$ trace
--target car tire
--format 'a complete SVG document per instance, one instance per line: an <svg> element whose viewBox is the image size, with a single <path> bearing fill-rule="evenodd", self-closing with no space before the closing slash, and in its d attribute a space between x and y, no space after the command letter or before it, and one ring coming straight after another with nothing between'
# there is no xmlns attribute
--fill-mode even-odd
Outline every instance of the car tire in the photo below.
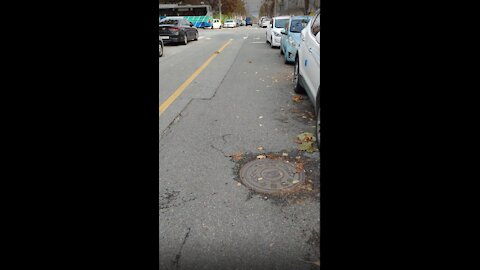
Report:
<svg viewBox="0 0 480 270"><path fill-rule="evenodd" d="M198 30L195 35L194 41L197 41L199 36Z"/></svg>
<svg viewBox="0 0 480 270"><path fill-rule="evenodd" d="M159 57L162 57L163 55L163 46L160 45L159 48Z"/></svg>
<svg viewBox="0 0 480 270"><path fill-rule="evenodd" d="M300 82L300 78L301 76L299 70L299 60L298 55L295 59L294 77L294 83L295 85L294 92L300 94L300 93L304 93L305 91L301 85Z"/></svg>
<svg viewBox="0 0 480 270"><path fill-rule="evenodd" d="M185 32L183 35L183 41L182 45L187 45L188 43L188 38Z"/></svg>

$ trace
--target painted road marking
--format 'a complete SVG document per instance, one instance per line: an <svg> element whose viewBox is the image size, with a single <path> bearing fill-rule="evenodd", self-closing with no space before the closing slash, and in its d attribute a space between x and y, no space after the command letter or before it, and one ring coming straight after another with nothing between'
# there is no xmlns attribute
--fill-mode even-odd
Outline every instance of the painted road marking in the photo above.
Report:
<svg viewBox="0 0 480 270"><path fill-rule="evenodd" d="M159 109L160 113L160 115L167 109L192 81L205 69L215 57L227 47L233 40L234 39L231 39L225 43L221 48L216 51L187 79L166 101L162 103Z"/></svg>

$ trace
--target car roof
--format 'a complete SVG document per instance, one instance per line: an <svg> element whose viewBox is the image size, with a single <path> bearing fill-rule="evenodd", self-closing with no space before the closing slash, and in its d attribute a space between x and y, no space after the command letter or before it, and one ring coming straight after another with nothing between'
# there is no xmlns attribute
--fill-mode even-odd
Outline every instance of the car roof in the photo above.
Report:
<svg viewBox="0 0 480 270"><path fill-rule="evenodd" d="M276 16L278 17L274 17L274 19L287 19L291 17L289 16Z"/></svg>

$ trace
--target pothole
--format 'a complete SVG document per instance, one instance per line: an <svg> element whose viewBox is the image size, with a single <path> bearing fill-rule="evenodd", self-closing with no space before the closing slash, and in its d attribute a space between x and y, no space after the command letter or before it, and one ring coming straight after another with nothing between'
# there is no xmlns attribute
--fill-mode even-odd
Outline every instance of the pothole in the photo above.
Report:
<svg viewBox="0 0 480 270"><path fill-rule="evenodd" d="M294 165L293 165L287 161L270 159L258 159L246 163L240 170L240 181L246 186L258 192L268 194L277 194L279 193L293 191L305 181L305 175L303 171L298 172Z"/></svg>

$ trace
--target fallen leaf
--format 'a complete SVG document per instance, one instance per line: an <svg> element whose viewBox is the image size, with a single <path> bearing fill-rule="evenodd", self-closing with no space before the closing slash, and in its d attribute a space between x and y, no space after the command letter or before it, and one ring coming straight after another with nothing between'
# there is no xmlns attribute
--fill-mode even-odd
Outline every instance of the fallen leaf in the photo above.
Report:
<svg viewBox="0 0 480 270"><path fill-rule="evenodd" d="M264 180L262 179L264 178L260 177L256 179L259 181Z"/></svg>
<svg viewBox="0 0 480 270"><path fill-rule="evenodd" d="M304 171L304 167L303 163L298 163L295 165L295 169L297 173L303 172Z"/></svg>
<svg viewBox="0 0 480 270"><path fill-rule="evenodd" d="M298 135L297 134L297 139L301 141L302 142L315 142L316 140L316 138L312 133L306 132L302 133Z"/></svg>
<svg viewBox="0 0 480 270"><path fill-rule="evenodd" d="M293 180L292 183L295 184L299 182L299 180Z"/></svg>
<svg viewBox="0 0 480 270"><path fill-rule="evenodd" d="M255 158L260 159L264 159L267 157L264 155L259 155Z"/></svg>
<svg viewBox="0 0 480 270"><path fill-rule="evenodd" d="M302 118L306 119L307 117L306 116L302 116Z"/></svg>
<svg viewBox="0 0 480 270"><path fill-rule="evenodd" d="M303 142L299 145L298 149L304 151L308 151L306 152L312 153L316 150L315 149L313 142Z"/></svg>
<svg viewBox="0 0 480 270"><path fill-rule="evenodd" d="M295 102L299 102L303 99L302 96L297 95L293 95L292 98L293 101Z"/></svg>
<svg viewBox="0 0 480 270"><path fill-rule="evenodd" d="M233 153L230 157L231 157L236 161L238 161L242 159L243 157L243 155L244 153L240 151L238 152Z"/></svg>
<svg viewBox="0 0 480 270"><path fill-rule="evenodd" d="M261 147L257 147L257 150L262 151L264 150L264 147L260 146Z"/></svg>

